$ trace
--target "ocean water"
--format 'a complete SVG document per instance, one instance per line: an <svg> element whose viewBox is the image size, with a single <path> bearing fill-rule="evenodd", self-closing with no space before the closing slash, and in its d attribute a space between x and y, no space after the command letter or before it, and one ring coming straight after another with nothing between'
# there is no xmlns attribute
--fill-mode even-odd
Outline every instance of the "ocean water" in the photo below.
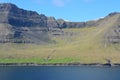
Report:
<svg viewBox="0 0 120 80"><path fill-rule="evenodd" d="M1 66L0 69L0 80L120 80L120 67L99 67L83 66L8 66L4 67L6 66Z"/></svg>

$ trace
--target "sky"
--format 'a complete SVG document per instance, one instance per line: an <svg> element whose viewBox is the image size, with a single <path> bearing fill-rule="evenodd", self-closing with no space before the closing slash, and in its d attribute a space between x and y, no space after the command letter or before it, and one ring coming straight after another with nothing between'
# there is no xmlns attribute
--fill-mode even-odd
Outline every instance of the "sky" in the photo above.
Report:
<svg viewBox="0 0 120 80"><path fill-rule="evenodd" d="M21 8L25 9L26 10L30 10L38 12L40 14L46 14L44 15L51 17L49 16L53 16L57 19L60 19L61 18L65 20L76 22L92 20L96 20L96 19L104 17L110 13L113 12L120 12L120 0L0 0L1 3L12 3L16 5Z"/></svg>

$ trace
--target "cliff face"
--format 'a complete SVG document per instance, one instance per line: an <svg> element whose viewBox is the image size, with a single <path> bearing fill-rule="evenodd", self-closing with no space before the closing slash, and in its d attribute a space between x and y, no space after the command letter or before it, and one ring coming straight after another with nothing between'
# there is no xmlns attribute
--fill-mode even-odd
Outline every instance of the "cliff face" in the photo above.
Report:
<svg viewBox="0 0 120 80"><path fill-rule="evenodd" d="M1 26L0 31L1 29L0 36L0 42L4 43L7 42L24 43L40 43L47 42L49 39L47 32L47 17L44 15L43 14L39 15L38 13L31 11L24 10L17 7L16 5L8 3L3 3L5 4L0 4L0 28Z"/></svg>
<svg viewBox="0 0 120 80"><path fill-rule="evenodd" d="M9 24L14 26L21 27L22 26L23 27L27 26L28 27L36 26L45 27L47 23L47 17L46 16L41 14L40 16L37 12L36 12L24 10L17 7L17 6L13 4L9 4L5 3L7 4L0 4L0 17L2 17L2 20L1 18L0 22L9 23Z"/></svg>

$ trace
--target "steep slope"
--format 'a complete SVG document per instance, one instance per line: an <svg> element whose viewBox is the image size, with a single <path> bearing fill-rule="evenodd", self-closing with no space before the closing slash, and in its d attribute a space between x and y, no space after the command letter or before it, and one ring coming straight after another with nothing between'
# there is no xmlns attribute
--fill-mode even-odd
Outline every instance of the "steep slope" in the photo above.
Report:
<svg viewBox="0 0 120 80"><path fill-rule="evenodd" d="M0 22L3 23L9 23L11 25L19 27L27 27L25 26L30 27L36 26L45 27L47 23L47 17L44 15L43 14L39 15L37 12L24 10L19 8L15 5L10 3L2 3L4 4L0 4L0 12L1 16L0 14L1 19Z"/></svg>
<svg viewBox="0 0 120 80"><path fill-rule="evenodd" d="M119 40L120 42L119 35L119 26L120 13L112 13L110 14L104 18L97 21L96 22L93 27L77 28L71 28L63 29L63 33L65 34L53 36L53 39L58 43L55 43L55 45L47 49L50 50L54 50L54 51L51 55L51 57L53 60L57 58L64 59L70 59L71 63L73 60L73 62L90 63L105 63L106 61L106 59L108 59L114 63L119 63L120 54L120 47ZM116 30L118 30L117 32L116 34ZM50 54L49 52L48 54Z"/></svg>
<svg viewBox="0 0 120 80"><path fill-rule="evenodd" d="M47 35L47 30L48 30L46 26L47 26L47 18L46 16L41 14L40 16L38 13L32 11L28 11L18 8L16 5L8 3L2 3L4 4L0 4L0 23L1 29L0 27L1 32L0 37L0 42L3 43L9 42L20 43L39 43L48 42L49 40L48 33Z"/></svg>

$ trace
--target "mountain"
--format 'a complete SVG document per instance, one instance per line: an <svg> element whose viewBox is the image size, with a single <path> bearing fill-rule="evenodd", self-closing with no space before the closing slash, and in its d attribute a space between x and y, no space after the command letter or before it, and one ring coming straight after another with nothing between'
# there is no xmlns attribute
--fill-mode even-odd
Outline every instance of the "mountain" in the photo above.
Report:
<svg viewBox="0 0 120 80"><path fill-rule="evenodd" d="M30 11L19 8L15 5L10 3L1 3L0 6L0 44L1 42L0 49L0 62L3 63L5 62L10 63L10 62L14 63L18 62L23 63L29 62L38 63L87 63L106 63L106 59L108 62L108 60L114 63L120 63L120 34L120 13L118 12L114 12L109 14L105 17L97 20L92 20L84 22L74 22L66 21L63 19L55 19L55 17L48 17L43 14L38 14L38 13L34 11ZM44 45L35 45L37 44L46 44ZM22 44L13 44L15 43L20 43Z"/></svg>
<svg viewBox="0 0 120 80"><path fill-rule="evenodd" d="M48 34L50 30L51 31L53 32L52 34L56 33L55 31L58 31L57 33L59 34L63 34L62 33L58 33L59 32L62 32L61 29L68 28L78 28L91 27L95 26L97 27L101 27L101 29L104 29L103 26L109 26L106 30L104 36L104 37L109 40L105 40L105 41L115 43L119 43L120 35L119 37L120 27L120 13L117 12L111 13L107 16L104 18L96 20L93 20L85 22L69 22L62 19L58 19L57 21L54 17L48 17L43 14L38 14L37 12L33 11L29 11L19 8L15 5L10 3L1 3L0 6L0 31L1 29L0 36L0 42L3 43L7 43L11 42L18 43L45 43L50 41L50 38ZM118 16L117 17L113 18L114 16Z"/></svg>

